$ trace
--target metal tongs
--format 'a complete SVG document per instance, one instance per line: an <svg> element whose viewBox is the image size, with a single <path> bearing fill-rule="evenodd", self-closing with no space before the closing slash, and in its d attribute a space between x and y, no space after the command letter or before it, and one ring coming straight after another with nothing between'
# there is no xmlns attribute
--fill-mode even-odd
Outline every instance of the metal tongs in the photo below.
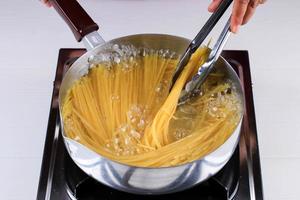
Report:
<svg viewBox="0 0 300 200"><path fill-rule="evenodd" d="M210 17L204 25L196 36L189 45L185 52L181 58L177 66L171 82L170 91L174 85L179 76L190 59L192 55L199 47L203 42L211 31L233 1L234 0L223 0L220 4L217 9Z"/></svg>
<svg viewBox="0 0 300 200"><path fill-rule="evenodd" d="M185 103L188 99L199 91L200 87L207 77L213 68L215 63L218 59L231 33L230 30L230 18L229 18L216 43L211 51L207 60L199 69L197 73L192 77L191 81L187 82L184 89L182 91L179 98L178 105Z"/></svg>

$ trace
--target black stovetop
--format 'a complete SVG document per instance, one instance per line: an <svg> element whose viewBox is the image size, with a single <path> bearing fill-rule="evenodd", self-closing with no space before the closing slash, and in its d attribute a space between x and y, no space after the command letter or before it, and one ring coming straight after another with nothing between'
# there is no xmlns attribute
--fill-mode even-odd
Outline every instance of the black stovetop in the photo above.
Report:
<svg viewBox="0 0 300 200"><path fill-rule="evenodd" d="M60 49L51 105L46 138L38 191L37 200L70 200L74 199L85 200L136 200L151 199L155 200L180 199L187 198L191 199L216 200L226 200L230 199L241 200L259 200L263 199L263 195L260 164L255 117L252 90L252 86L250 73L248 51L224 51L223 55L232 65L240 77L245 93L245 111L239 144L233 156L220 172L206 181L188 190L174 194L151 196L145 196L129 194L124 192L117 191L101 184L88 176L76 166L69 156L65 148L60 130L60 123L58 107L58 94L61 81L64 73L69 67L74 60L85 52L83 49Z"/></svg>

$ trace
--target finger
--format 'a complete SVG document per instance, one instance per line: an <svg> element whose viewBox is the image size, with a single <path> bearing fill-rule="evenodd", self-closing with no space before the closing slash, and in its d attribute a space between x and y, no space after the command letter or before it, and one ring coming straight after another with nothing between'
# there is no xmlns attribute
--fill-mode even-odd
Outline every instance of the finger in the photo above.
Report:
<svg viewBox="0 0 300 200"><path fill-rule="evenodd" d="M231 20L231 31L235 33L237 32L240 25L242 24L244 16L247 10L248 5L250 1L248 0L235 0L234 2L232 15Z"/></svg>
<svg viewBox="0 0 300 200"><path fill-rule="evenodd" d="M39 0L48 7L51 7L52 6L50 1L48 0Z"/></svg>
<svg viewBox="0 0 300 200"><path fill-rule="evenodd" d="M52 7L52 6L51 2L47 2L46 5L48 7Z"/></svg>
<svg viewBox="0 0 300 200"><path fill-rule="evenodd" d="M254 13L256 9L260 2L260 0L252 0L248 5L248 7L243 19L242 25L246 24L250 20Z"/></svg>
<svg viewBox="0 0 300 200"><path fill-rule="evenodd" d="M220 4L222 0L213 0L209 6L208 9L209 12L215 12L215 11Z"/></svg>
<svg viewBox="0 0 300 200"><path fill-rule="evenodd" d="M268 0L259 0L259 4L263 4Z"/></svg>

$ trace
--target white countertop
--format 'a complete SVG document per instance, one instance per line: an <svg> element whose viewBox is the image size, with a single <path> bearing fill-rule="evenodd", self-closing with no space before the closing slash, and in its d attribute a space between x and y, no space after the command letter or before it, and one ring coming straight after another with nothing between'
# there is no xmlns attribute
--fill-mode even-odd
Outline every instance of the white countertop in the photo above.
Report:
<svg viewBox="0 0 300 200"><path fill-rule="evenodd" d="M1 124L0 143L0 199L11 200L30 200L36 198L37 189L46 132L50 103L58 53L59 49L63 47L83 47L76 43L71 33L64 23L54 11L43 6L36 0L19 0L7 1L1 0L0 5L0 73L0 120ZM236 35L230 38L227 49L249 49L251 66L258 133L265 199L276 200L298 200L300 195L298 186L300 178L300 116L300 68L298 59L300 54L300 1L294 0L285 1L279 0L270 0L263 6L259 8L253 20ZM143 33L164 33L193 38L208 17L207 7L209 0L139 0L81 0L82 4L101 27L101 33L106 40L130 34Z"/></svg>

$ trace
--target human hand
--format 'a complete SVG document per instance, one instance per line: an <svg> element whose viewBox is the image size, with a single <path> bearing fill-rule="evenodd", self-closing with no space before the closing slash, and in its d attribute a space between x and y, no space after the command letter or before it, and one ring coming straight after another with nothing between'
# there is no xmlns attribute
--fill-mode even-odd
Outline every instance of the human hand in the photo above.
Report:
<svg viewBox="0 0 300 200"><path fill-rule="evenodd" d="M48 7L52 7L51 2L48 0L39 0Z"/></svg>
<svg viewBox="0 0 300 200"><path fill-rule="evenodd" d="M253 15L258 5L262 4L266 2L266 0L234 0L233 8L231 18L231 30L233 33L237 33L239 26L246 24L250 19ZM215 12L222 0L212 0L211 4L209 5L208 10L210 12Z"/></svg>

